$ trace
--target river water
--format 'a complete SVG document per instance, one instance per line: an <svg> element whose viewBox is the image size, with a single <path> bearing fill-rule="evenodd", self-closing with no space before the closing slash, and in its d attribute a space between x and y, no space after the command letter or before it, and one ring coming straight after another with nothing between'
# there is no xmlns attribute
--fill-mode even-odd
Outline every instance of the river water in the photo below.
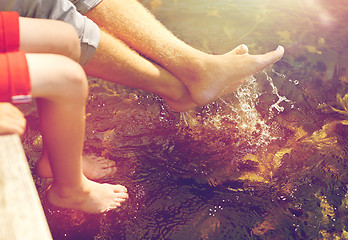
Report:
<svg viewBox="0 0 348 240"><path fill-rule="evenodd" d="M53 210L44 205L46 214L54 239L171 239L176 240L215 239L348 239L348 126L348 79L346 70L348 66L348 2L343 0L322 1L315 0L147 0L142 2L156 17L178 37L198 49L215 54L225 53L241 43L248 45L250 54L262 53L275 49L279 43L284 46L286 52L281 61L250 79L233 94L226 96L207 106L180 114L172 112L161 99L151 94L94 79L90 80L90 95L87 107L87 125L85 147L86 152L93 152L117 161L118 174L102 181L123 184L129 189L130 199L120 210L109 212L101 216L86 215L75 211ZM25 139L35 146L28 150L28 156L35 155L38 135L33 129ZM42 179L35 177L39 190L46 186ZM35 113L31 125L35 128Z"/></svg>

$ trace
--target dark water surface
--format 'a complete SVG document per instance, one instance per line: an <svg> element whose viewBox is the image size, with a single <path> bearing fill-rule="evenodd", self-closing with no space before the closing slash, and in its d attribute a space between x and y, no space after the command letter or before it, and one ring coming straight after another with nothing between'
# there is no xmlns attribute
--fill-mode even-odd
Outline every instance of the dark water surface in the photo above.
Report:
<svg viewBox="0 0 348 240"><path fill-rule="evenodd" d="M85 146L86 152L93 152L116 161L119 173L103 181L127 186L131 199L118 211L112 211L100 216L87 215L74 211L53 210L44 205L54 239L127 239L171 239L176 240L217 239L348 239L348 94L347 88L348 80L346 70L348 66L348 2L344 0L323 1L319 0L194 0L148 0L143 2L164 25L186 42L206 52L223 53L242 43L248 44L251 54L262 53L275 49L279 43L285 47L286 53L283 59L239 88L236 93L225 97L206 107L196 109L183 114L174 113L156 96L137 90L125 88L97 80L91 80L90 96L87 108L87 128ZM40 140L36 127L37 118L34 112L28 115L30 130L24 140L31 146L27 150L29 159L36 159L40 152ZM42 179L34 177L41 193L48 183Z"/></svg>

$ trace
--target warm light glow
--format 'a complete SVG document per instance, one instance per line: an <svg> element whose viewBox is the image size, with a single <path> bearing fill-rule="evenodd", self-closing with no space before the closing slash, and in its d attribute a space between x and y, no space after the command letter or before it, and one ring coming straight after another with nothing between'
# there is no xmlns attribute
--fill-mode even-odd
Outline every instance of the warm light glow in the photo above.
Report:
<svg viewBox="0 0 348 240"><path fill-rule="evenodd" d="M323 25L327 25L327 26L331 25L334 21L334 17L330 14L320 2L319 0L300 0L298 1L304 12L309 13L315 15L322 24Z"/></svg>

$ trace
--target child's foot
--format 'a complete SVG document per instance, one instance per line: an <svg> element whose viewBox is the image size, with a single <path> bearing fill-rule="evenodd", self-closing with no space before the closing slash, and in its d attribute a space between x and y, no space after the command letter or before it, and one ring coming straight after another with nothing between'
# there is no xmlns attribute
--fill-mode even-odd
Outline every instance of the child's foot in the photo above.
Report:
<svg viewBox="0 0 348 240"><path fill-rule="evenodd" d="M120 185L102 184L94 182L84 177L83 178L80 186L68 188L60 188L54 185L52 185L47 194L48 201L52 204L58 207L73 209L83 211L83 212L95 214L104 212L119 207L128 197L127 190L124 186Z"/></svg>
<svg viewBox="0 0 348 240"><path fill-rule="evenodd" d="M101 157L98 157L94 155L84 155L83 158L82 163L82 167L84 175L89 179L94 180L96 180L112 175L116 173L117 169L115 165L115 162ZM53 176L48 158L46 154L43 154L41 158L38 161L36 165L36 171L39 176L45 178L49 178L53 177Z"/></svg>
<svg viewBox="0 0 348 240"><path fill-rule="evenodd" d="M196 57L191 61L183 64L178 71L177 77L185 84L189 91L194 102L198 105L205 105L211 103L224 94L226 89L230 92L250 76L266 68L281 58L284 53L284 47L279 46L276 50L262 55L236 54L236 49L223 55L200 55L200 57ZM240 45L238 52L244 50L242 49L245 45Z"/></svg>

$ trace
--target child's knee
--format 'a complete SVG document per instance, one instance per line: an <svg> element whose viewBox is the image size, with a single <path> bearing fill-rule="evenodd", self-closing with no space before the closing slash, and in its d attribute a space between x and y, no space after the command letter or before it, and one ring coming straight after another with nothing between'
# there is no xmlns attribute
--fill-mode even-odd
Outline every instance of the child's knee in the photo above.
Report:
<svg viewBox="0 0 348 240"><path fill-rule="evenodd" d="M55 100L61 99L59 100L76 103L80 103L85 104L88 94L88 84L86 75L81 65L69 58L62 56L57 55L56 58L59 59L59 67L54 71L57 75L51 83L53 84L52 88L57 90L52 94L59 98Z"/></svg>
<svg viewBox="0 0 348 240"><path fill-rule="evenodd" d="M69 90L67 95L70 100L79 101L85 102L88 96L88 85L87 78L83 69L78 63L73 63L75 64L70 65L68 70L67 68L67 75L65 79L65 83L67 87ZM63 87L63 89L67 89L65 88Z"/></svg>
<svg viewBox="0 0 348 240"><path fill-rule="evenodd" d="M86 101L88 94L88 84L86 75L81 65L66 56L53 54L26 54L27 61L31 80L32 94L33 97L44 98L55 101L65 101L69 102L73 101L82 102Z"/></svg>
<svg viewBox="0 0 348 240"><path fill-rule="evenodd" d="M65 45L64 47L66 52L66 56L67 56L77 62L79 62L81 53L81 49L80 42L78 35L74 27L70 24L63 22L59 22L64 26L62 26L64 30L64 41L61 43Z"/></svg>

